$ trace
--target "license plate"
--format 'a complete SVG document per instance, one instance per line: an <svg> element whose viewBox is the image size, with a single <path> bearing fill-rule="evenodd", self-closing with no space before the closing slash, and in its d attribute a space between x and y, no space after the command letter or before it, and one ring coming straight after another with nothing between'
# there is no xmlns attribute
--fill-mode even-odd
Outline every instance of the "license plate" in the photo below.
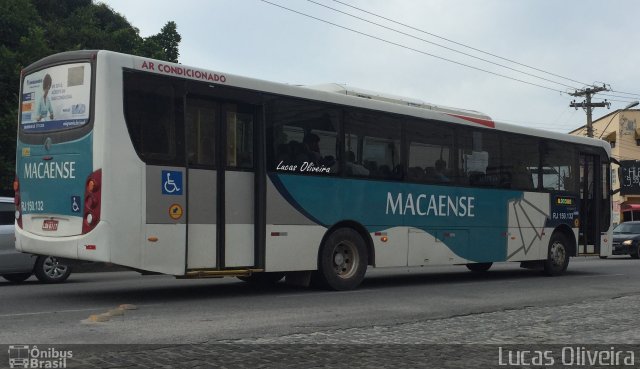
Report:
<svg viewBox="0 0 640 369"><path fill-rule="evenodd" d="M58 220L44 220L43 223L42 229L45 231L57 231L58 227Z"/></svg>

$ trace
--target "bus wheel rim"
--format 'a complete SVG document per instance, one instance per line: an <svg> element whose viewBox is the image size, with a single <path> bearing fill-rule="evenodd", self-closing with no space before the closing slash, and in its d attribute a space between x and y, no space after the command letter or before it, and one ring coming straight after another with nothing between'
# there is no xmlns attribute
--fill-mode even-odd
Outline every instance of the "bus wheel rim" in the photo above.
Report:
<svg viewBox="0 0 640 369"><path fill-rule="evenodd" d="M564 264L566 256L566 254L564 246L561 242L556 242L552 245L551 250L550 257L553 264L560 266Z"/></svg>
<svg viewBox="0 0 640 369"><path fill-rule="evenodd" d="M334 249L332 257L333 257L333 267L337 276L344 279L349 279L355 274L359 260L359 256L357 251L357 247L352 242L346 241L341 241Z"/></svg>

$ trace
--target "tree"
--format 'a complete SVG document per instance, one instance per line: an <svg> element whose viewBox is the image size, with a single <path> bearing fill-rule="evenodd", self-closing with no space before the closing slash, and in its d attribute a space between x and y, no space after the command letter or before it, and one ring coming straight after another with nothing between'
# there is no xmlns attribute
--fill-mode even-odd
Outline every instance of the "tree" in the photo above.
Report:
<svg viewBox="0 0 640 369"><path fill-rule="evenodd" d="M12 195L12 183L15 170L15 147L18 112L18 102L20 71L28 65L48 55L64 51L86 49L104 49L154 58L178 63L178 47L181 39L174 21L167 22L158 34L145 38L141 37L138 29L134 27L122 16L104 4L94 4L92 0L0 0L0 7L0 94L0 194Z"/></svg>
<svg viewBox="0 0 640 369"><path fill-rule="evenodd" d="M181 40L181 37L177 31L177 27L175 22L169 21L161 30L158 34L149 37L144 40L144 44L148 44L150 50L154 50L161 51L162 56L161 59L177 63L179 55L178 46Z"/></svg>

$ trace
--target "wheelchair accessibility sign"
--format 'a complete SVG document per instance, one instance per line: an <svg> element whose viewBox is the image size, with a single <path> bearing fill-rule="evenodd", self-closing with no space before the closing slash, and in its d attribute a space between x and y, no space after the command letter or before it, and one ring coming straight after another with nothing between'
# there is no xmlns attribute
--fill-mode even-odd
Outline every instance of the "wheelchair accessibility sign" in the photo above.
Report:
<svg viewBox="0 0 640 369"><path fill-rule="evenodd" d="M162 195L182 195L183 193L182 172L178 171L170 171L162 170Z"/></svg>
<svg viewBox="0 0 640 369"><path fill-rule="evenodd" d="M80 205L81 201L80 196L72 196L71 199L71 211L75 213L79 213L80 211Z"/></svg>

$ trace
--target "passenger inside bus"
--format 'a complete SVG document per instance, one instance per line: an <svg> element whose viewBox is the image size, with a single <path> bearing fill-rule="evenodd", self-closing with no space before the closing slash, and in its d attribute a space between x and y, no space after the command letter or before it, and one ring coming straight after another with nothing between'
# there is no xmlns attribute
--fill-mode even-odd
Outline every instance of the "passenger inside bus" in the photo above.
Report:
<svg viewBox="0 0 640 369"><path fill-rule="evenodd" d="M446 174L447 170L446 166L447 162L441 159L440 159L435 162L435 173L434 173L436 181L443 183L450 182L450 180Z"/></svg>
<svg viewBox="0 0 640 369"><path fill-rule="evenodd" d="M354 152L350 150L346 152L346 170L348 175L367 176L369 175L369 170L362 165L356 162L356 156Z"/></svg>
<svg viewBox="0 0 640 369"><path fill-rule="evenodd" d="M321 161L322 157L319 146L320 138L317 134L309 133L304 136L303 141L303 151L302 156L299 161L305 161L314 163L318 163Z"/></svg>
<svg viewBox="0 0 640 369"><path fill-rule="evenodd" d="M425 170L418 166L414 167L410 167L408 170L408 177L409 179L414 181L423 182L425 179L425 174L426 176Z"/></svg>

